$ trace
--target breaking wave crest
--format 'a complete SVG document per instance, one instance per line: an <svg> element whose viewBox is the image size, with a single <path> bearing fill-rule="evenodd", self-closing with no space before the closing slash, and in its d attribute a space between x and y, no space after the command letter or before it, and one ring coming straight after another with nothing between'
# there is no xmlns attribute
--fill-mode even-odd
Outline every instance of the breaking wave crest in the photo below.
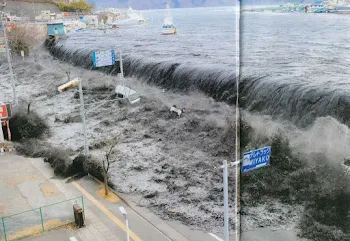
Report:
<svg viewBox="0 0 350 241"><path fill-rule="evenodd" d="M347 93L318 86L311 86L301 83L293 83L279 82L272 79L266 76L241 76L240 81L240 106L249 112L269 115L290 121L300 127L307 127L314 123L317 118L322 117L330 116L336 119L342 123L350 127L350 97ZM229 104L234 104L236 97L236 77L234 71L226 67L214 67L210 65L202 65L198 66L191 64L166 61L159 61L136 56L124 55L124 72L126 76L137 78L164 88L184 91L195 90L199 90L216 100L225 102ZM67 49L62 45L57 44L47 41L46 44L53 56L63 61L88 69L93 69L90 50L73 50ZM119 62L113 66L98 68L100 70L109 74L116 74L120 73Z"/></svg>

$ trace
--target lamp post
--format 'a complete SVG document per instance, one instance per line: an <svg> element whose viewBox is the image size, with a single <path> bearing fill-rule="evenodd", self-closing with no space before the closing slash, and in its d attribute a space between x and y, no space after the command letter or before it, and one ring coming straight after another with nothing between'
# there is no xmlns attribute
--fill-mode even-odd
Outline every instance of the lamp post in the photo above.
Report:
<svg viewBox="0 0 350 241"><path fill-rule="evenodd" d="M224 241L229 241L229 226L228 208L228 171L227 162L225 159L223 162L223 182L224 188L223 186L224 196Z"/></svg>
<svg viewBox="0 0 350 241"><path fill-rule="evenodd" d="M126 228L127 237L127 241L130 241L129 232L129 227L128 222L127 213L123 206L120 206L119 209L121 213L122 213L125 218Z"/></svg>
<svg viewBox="0 0 350 241"><path fill-rule="evenodd" d="M3 23L3 19L4 17L6 18L5 23L7 23L7 17L4 13L5 7L6 7L6 3L0 3L1 12L0 13L0 18L1 26L3 31L4 41L6 52L7 59L8 63L11 81L11 85L13 90L13 101L16 106L18 103L16 89L14 75L13 71L12 62L11 56L9 48L8 43L6 28L7 27L6 24Z"/></svg>
<svg viewBox="0 0 350 241"><path fill-rule="evenodd" d="M88 157L89 155L89 149L87 137L86 119L85 112L83 94L82 85L82 81L80 77L78 77L58 87L58 91L61 93L69 89L78 85L79 90L80 104L80 108L82 120L84 137L84 146L85 156Z"/></svg>

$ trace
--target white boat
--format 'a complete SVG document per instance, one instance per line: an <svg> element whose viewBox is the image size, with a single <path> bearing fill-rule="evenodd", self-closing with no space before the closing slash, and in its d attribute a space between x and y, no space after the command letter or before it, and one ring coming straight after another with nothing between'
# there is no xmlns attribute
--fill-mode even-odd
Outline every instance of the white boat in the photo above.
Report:
<svg viewBox="0 0 350 241"><path fill-rule="evenodd" d="M166 9L164 21L162 30L162 34L165 35L169 35L176 34L177 31L173 23L172 17L170 13L170 3L166 4Z"/></svg>
<svg viewBox="0 0 350 241"><path fill-rule="evenodd" d="M121 19L114 22L114 24L117 24L118 26L131 25L145 24L147 23L142 14L143 13L139 14L136 12L130 7L129 8L127 12L126 17L125 19Z"/></svg>

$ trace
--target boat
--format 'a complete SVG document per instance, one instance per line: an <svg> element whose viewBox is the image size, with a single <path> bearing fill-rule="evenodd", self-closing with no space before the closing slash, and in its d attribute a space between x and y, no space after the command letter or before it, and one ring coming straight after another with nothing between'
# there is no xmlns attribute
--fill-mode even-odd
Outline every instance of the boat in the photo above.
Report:
<svg viewBox="0 0 350 241"><path fill-rule="evenodd" d="M126 14L126 18L125 19L121 19L114 22L114 24L116 24L119 26L136 25L146 24L147 22L144 18L142 13L140 14L136 13L130 6Z"/></svg>
<svg viewBox="0 0 350 241"><path fill-rule="evenodd" d="M306 12L315 13L327 13L328 11L328 9L326 5L324 0L317 0L315 1L311 4L306 6Z"/></svg>
<svg viewBox="0 0 350 241"><path fill-rule="evenodd" d="M341 6L343 7L338 7L335 9L336 13L341 14L350 14L350 7L346 6Z"/></svg>
<svg viewBox="0 0 350 241"><path fill-rule="evenodd" d="M166 5L166 9L164 21L162 31L162 35L169 35L176 34L177 31L173 23L172 17L170 13L170 5L168 2Z"/></svg>

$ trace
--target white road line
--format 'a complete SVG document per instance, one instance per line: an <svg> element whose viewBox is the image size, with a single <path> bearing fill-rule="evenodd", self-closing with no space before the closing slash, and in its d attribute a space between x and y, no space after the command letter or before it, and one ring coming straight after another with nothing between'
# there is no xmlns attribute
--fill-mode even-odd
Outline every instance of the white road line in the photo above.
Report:
<svg viewBox="0 0 350 241"><path fill-rule="evenodd" d="M212 233L207 233L214 238L219 241L223 241L223 239L219 238L219 237Z"/></svg>
<svg viewBox="0 0 350 241"><path fill-rule="evenodd" d="M79 241L74 237L70 237L70 239L69 237L70 241Z"/></svg>

